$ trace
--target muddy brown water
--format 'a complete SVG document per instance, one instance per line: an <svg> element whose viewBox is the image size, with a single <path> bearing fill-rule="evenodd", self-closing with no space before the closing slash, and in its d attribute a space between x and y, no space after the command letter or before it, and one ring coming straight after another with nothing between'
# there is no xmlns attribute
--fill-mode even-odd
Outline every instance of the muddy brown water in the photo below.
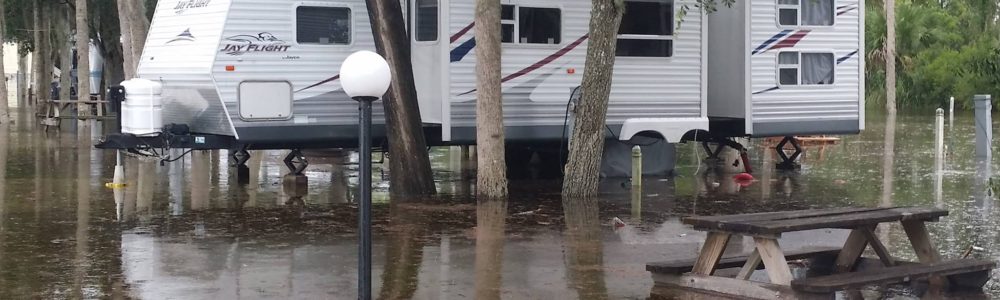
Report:
<svg viewBox="0 0 1000 300"><path fill-rule="evenodd" d="M948 152L941 171L935 170L932 115L902 115L894 125L896 148L889 156L883 149L886 120L871 117L863 134L845 137L835 145L807 147L799 172L773 171L774 156L760 139L750 143L757 182L742 188L727 175L706 171L696 145L679 145L677 177L644 179L642 191L634 191L624 179L604 179L599 200L559 199L557 179L512 180L509 202L475 201L473 172L457 148L434 148L432 158L440 195L426 199L389 199L386 170L376 165L375 191L374 292L382 299L668 299L644 269L644 263L695 256L704 235L679 223L682 216L846 206L915 205L949 208L952 214L930 228L944 257L1000 257L995 245L999 238L998 211L988 178L998 170L997 164L978 165L973 158L973 124L969 115L958 118L947 137ZM283 185L283 151L253 152L250 185L237 185L225 152L199 152L167 164L131 157L126 159L127 187L116 191L104 186L113 176L115 153L91 147L101 130L83 130L71 125L45 133L22 118L17 125L0 127L0 299L44 298L181 299L355 299L357 250L356 237L356 156L322 152L311 158L306 188ZM781 241L783 247L841 245L847 233L836 229L787 234ZM878 230L891 251L901 259L916 259L900 227L885 225ZM869 297L917 297L920 291L889 289L865 291ZM730 242L730 253L749 252L751 241ZM1000 296L996 279L987 284L985 297ZM618 228L610 225L616 216L628 225ZM891 166L893 171L883 176L882 165ZM887 184L892 185L891 193L882 193Z"/></svg>

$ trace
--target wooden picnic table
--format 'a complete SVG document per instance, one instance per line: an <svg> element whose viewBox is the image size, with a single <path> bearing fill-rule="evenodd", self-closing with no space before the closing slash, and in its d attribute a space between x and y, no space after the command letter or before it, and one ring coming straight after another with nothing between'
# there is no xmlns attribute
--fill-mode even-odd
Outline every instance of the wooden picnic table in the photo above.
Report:
<svg viewBox="0 0 1000 300"><path fill-rule="evenodd" d="M981 287L989 275L989 270L995 267L995 262L967 259L943 262L929 235L926 224L949 214L944 209L913 207L893 207L889 208L840 208L758 213L721 216L700 216L684 218L683 223L708 233L697 260L681 260L647 265L647 269L655 274L662 273L677 275L690 270L690 277L677 281L687 287L744 297L772 295L775 290L787 291L789 286L793 292L822 293L874 284L884 284L923 279L928 279L935 284L948 284L941 278L951 275L957 276L974 273L980 276L973 280L966 277L962 284ZM786 254L777 241L783 233L830 228L850 229L850 234L841 249L822 248ZM874 231L878 224L900 222L920 262L901 262L892 257ZM786 259L800 259L815 255L828 255L836 252L832 275L794 280ZM749 256L723 258L723 253L731 236L748 236L754 238L755 248ZM860 272L852 272L868 245L875 252L884 268ZM752 285L748 278L763 264L771 284ZM734 267L743 265L735 277L716 280L712 275L719 267Z"/></svg>

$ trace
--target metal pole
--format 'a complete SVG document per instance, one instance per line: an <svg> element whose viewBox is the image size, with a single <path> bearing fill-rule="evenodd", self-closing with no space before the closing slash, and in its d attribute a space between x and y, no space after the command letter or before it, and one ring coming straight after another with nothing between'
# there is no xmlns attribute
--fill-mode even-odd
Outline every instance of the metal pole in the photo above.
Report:
<svg viewBox="0 0 1000 300"><path fill-rule="evenodd" d="M378 98L364 97L358 97L360 112L360 123L359 142L360 146L359 189L360 198L359 211L359 250L358 285L359 299L366 300L371 300L371 277L372 255L371 246L372 242L371 231L371 151L371 127L372 103Z"/></svg>

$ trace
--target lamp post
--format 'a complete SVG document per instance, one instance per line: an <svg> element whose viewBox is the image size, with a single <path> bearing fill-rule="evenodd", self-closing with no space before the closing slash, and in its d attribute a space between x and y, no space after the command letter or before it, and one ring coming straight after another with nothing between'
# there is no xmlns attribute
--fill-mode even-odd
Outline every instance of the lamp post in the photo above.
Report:
<svg viewBox="0 0 1000 300"><path fill-rule="evenodd" d="M372 243L371 226L371 128L372 104L385 94L390 84L391 77L388 64L382 56L370 51L358 51L348 57L341 66L340 75L342 86L347 95L358 102L360 112L359 145L360 151L359 184L358 188L360 196L358 229L359 233L358 295L360 299L367 300L371 299L371 274L372 258L371 247Z"/></svg>

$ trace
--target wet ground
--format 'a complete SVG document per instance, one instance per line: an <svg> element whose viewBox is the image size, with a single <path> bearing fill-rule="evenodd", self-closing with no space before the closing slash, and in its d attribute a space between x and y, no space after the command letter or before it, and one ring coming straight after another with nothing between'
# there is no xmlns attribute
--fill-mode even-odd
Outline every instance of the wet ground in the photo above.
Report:
<svg viewBox="0 0 1000 300"><path fill-rule="evenodd" d="M428 199L390 199L387 193L387 170L376 168L374 267L374 292L383 299L655 299L659 293L644 266L647 262L695 256L704 235L680 224L681 216L847 206L940 206L951 210L951 215L930 228L944 257L998 258L999 214L989 179L999 167L977 164L973 156L974 127L970 116L961 116L947 134L948 153L939 172L935 167L933 115L905 115L888 128L885 119L870 119L862 135L845 137L835 145L807 147L801 172L773 171L774 156L761 139L750 143L756 182L743 188L728 176L706 171L696 145L679 145L677 177L644 180L641 191L633 190L626 180L605 179L598 202L558 198L558 180L518 180L511 182L512 194L508 202L477 202L474 198L474 173L456 148L435 148L432 155L440 196ZM161 165L151 159L126 158L127 187L115 191L104 186L112 180L115 154L91 147L101 129L81 130L69 125L58 131L43 132L22 119L12 127L0 127L0 299L43 298L235 299L246 298L347 299L356 298L356 164L356 156L327 152L311 154L307 188L283 185L285 151L253 152L250 185L237 185L226 152L195 152L181 160ZM785 249L817 245L840 245L847 232L828 230L785 235L781 242ZM896 257L916 260L901 228L886 225L878 231ZM887 129L894 129L896 151L883 151ZM1000 286L995 279L986 286L987 295L1000 296ZM730 252L750 251L752 243L731 243ZM610 225L616 216L628 225L620 228ZM883 165L894 171L883 173Z"/></svg>

